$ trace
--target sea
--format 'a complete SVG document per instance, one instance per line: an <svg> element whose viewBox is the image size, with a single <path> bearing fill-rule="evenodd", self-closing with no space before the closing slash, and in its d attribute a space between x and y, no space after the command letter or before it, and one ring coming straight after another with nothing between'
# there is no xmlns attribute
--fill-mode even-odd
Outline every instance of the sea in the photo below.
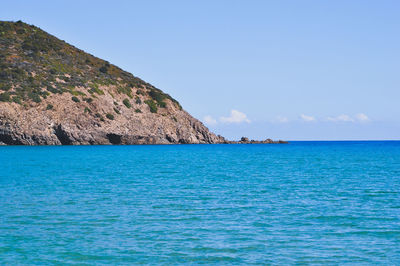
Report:
<svg viewBox="0 0 400 266"><path fill-rule="evenodd" d="M0 265L129 265L136 264L159 265L196 264L217 265L291 265L295 264L352 265L400 265L400 141L356 141L294 142L278 145L255 144L114 146L0 146Z"/></svg>

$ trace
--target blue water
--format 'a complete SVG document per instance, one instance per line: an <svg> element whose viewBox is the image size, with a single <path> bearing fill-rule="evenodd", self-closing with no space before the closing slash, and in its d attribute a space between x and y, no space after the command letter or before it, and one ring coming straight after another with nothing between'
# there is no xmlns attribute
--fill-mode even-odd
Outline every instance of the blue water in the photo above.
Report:
<svg viewBox="0 0 400 266"><path fill-rule="evenodd" d="M400 264L400 142L293 142L287 145L184 145L160 146L0 147L0 264L132 264L293 264L297 263L336 264Z"/></svg>

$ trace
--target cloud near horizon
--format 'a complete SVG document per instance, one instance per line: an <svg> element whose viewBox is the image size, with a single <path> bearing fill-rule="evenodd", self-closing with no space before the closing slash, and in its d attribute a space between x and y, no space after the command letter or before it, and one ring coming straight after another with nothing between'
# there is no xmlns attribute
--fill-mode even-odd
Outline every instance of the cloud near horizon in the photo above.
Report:
<svg viewBox="0 0 400 266"><path fill-rule="evenodd" d="M247 115L237 110L232 109L229 117L220 117L220 119L219 120L224 123L241 123L245 122L248 123L252 122L247 118Z"/></svg>
<svg viewBox="0 0 400 266"><path fill-rule="evenodd" d="M211 126L216 126L219 122L228 124L235 123L248 123L252 122L247 118L247 115L237 110L232 109L229 117L220 117L218 120L211 116L207 114L203 119L204 123ZM357 114L352 116L345 114L338 115L338 116L322 118L319 120L322 122L343 122L354 123L358 122L361 123L366 123L372 121L366 114L362 113ZM275 123L288 123L296 120L290 120L287 117L278 115L273 119L268 122ZM309 115L301 114L299 117L300 120L304 122L316 122L317 118L313 116Z"/></svg>
<svg viewBox="0 0 400 266"><path fill-rule="evenodd" d="M357 122L364 123L371 121L369 117L366 114L362 113L358 113L357 115L351 116L346 114L342 114L334 117L327 117L321 120L322 121L335 122L349 122L353 123ZM305 122L316 122L317 120L314 116L304 115L306 114L301 114L299 119Z"/></svg>
<svg viewBox="0 0 400 266"><path fill-rule="evenodd" d="M334 117L327 117L327 120L333 122L366 122L370 121L369 117L365 114L363 113L358 113L352 117L348 115L344 114Z"/></svg>
<svg viewBox="0 0 400 266"><path fill-rule="evenodd" d="M287 117L283 116L279 116L281 115L277 116L276 115L275 119L271 120L271 122L276 123L288 123L289 121L289 119Z"/></svg>
<svg viewBox="0 0 400 266"><path fill-rule="evenodd" d="M245 122L248 123L252 122L248 119L246 114L237 110L232 109L229 117L221 117L218 119L220 123L225 123L229 124L234 123L241 123ZM205 115L203 119L204 123L205 123L210 126L213 126L218 124L218 121L213 117L209 115Z"/></svg>
<svg viewBox="0 0 400 266"><path fill-rule="evenodd" d="M329 121L336 122L354 122L354 119L352 118L348 115L343 114L341 115L340 115L336 117L327 117L328 122Z"/></svg>
<svg viewBox="0 0 400 266"><path fill-rule="evenodd" d="M355 117L359 122L366 122L370 121L370 119L367 115L363 113L358 113L360 114L356 114Z"/></svg>
<svg viewBox="0 0 400 266"><path fill-rule="evenodd" d="M305 114L301 114L300 117L301 120L305 122L312 122L316 121L315 117L306 115Z"/></svg>

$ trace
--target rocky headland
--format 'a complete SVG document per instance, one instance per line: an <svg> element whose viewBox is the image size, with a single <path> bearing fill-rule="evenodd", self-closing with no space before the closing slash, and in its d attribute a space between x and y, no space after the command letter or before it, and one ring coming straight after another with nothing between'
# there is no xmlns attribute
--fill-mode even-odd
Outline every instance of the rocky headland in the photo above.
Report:
<svg viewBox="0 0 400 266"><path fill-rule="evenodd" d="M194 118L182 108L178 101L159 89L112 64L87 53L49 34L37 27L21 22L0 22L0 144L11 145L80 145L103 144L169 144L232 143L282 143L270 140L254 141L243 138L239 141L230 141L209 131L200 121Z"/></svg>

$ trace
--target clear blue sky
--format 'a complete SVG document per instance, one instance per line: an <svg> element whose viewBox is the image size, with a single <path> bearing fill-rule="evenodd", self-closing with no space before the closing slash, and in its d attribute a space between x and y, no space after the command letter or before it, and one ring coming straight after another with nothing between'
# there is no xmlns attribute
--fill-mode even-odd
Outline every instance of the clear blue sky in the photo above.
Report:
<svg viewBox="0 0 400 266"><path fill-rule="evenodd" d="M0 20L20 20L35 25L68 42L88 52L113 63L167 92L180 101L184 108L194 116L205 122L210 129L229 138L237 138L243 135L259 139L268 137L293 140L303 139L400 139L400 1L251 1L117 1L27 1L3 0L0 9Z"/></svg>

